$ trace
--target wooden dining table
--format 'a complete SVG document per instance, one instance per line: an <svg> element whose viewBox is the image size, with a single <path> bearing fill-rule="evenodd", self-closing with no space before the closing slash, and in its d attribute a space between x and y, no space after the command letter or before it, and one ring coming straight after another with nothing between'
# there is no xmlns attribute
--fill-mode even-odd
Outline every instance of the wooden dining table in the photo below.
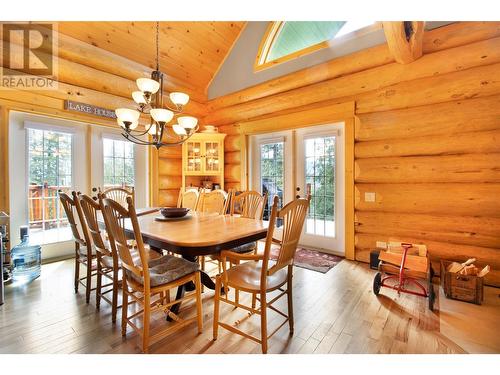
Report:
<svg viewBox="0 0 500 375"><path fill-rule="evenodd" d="M208 213L189 212L187 216L182 218L159 221L162 217L157 209L137 209L139 226L144 243L148 244L151 249L161 254L163 249L179 254L188 261L197 262L199 256L205 256L218 253L223 250L228 250L238 246L265 238L267 234L267 221L245 218L237 216L212 214ZM213 280L203 271L201 271L201 282L209 289L216 289ZM186 284L177 289L177 299L181 298L187 290L191 290L195 286ZM130 220L125 220L125 234L131 238L135 237L133 231ZM172 307L174 313L178 313L179 305Z"/></svg>

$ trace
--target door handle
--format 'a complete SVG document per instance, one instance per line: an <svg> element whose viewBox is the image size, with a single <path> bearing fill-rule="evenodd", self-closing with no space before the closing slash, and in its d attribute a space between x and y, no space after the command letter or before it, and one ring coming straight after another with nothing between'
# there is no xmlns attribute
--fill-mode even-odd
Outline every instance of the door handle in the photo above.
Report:
<svg viewBox="0 0 500 375"><path fill-rule="evenodd" d="M299 192L301 190L300 187L296 187L296 191ZM298 194L294 197L297 199L301 198L300 197L300 195Z"/></svg>

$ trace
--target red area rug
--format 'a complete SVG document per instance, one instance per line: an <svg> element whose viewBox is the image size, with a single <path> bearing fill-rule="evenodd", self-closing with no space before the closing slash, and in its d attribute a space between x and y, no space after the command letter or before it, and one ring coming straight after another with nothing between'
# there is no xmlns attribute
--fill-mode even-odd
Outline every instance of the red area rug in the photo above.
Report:
<svg viewBox="0 0 500 375"><path fill-rule="evenodd" d="M322 273L326 273L345 258L338 256L321 252L320 251L302 248L299 247L296 252L294 259L294 264L295 266L311 270ZM276 259L278 255L278 247L273 246L271 250L271 258Z"/></svg>

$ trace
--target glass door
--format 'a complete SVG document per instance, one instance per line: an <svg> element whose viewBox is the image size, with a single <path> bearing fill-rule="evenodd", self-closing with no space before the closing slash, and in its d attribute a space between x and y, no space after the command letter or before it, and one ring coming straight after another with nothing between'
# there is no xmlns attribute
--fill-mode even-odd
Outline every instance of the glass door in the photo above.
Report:
<svg viewBox="0 0 500 375"><path fill-rule="evenodd" d="M187 170L191 172L201 172L202 168L201 157L202 153L201 146L201 142L195 142L187 141Z"/></svg>
<svg viewBox="0 0 500 375"><path fill-rule="evenodd" d="M219 172L220 151L219 142L217 141L206 141L205 144L205 172Z"/></svg>
<svg viewBox="0 0 500 375"><path fill-rule="evenodd" d="M344 170L343 151L342 124L334 124L326 126L318 126L296 130L296 156L297 184L296 189L301 192L300 196L311 195L311 201L309 210L301 239L301 244L321 249L341 255L345 254L344 245Z"/></svg>

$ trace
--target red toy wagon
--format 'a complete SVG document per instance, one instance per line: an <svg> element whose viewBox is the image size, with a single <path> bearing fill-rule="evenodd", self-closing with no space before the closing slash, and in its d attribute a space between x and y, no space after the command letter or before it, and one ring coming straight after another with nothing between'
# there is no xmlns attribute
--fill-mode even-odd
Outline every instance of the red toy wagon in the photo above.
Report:
<svg viewBox="0 0 500 375"><path fill-rule="evenodd" d="M416 245L408 243L400 243L399 246L391 246L388 251L382 251L379 256L380 262L378 267L379 271L375 276L373 283L373 291L375 295L379 294L381 287L390 288L396 290L398 294L402 292L428 298L428 307L432 312L434 308L435 293L432 281L434 274L425 245ZM422 279L427 281L427 289L422 284Z"/></svg>

